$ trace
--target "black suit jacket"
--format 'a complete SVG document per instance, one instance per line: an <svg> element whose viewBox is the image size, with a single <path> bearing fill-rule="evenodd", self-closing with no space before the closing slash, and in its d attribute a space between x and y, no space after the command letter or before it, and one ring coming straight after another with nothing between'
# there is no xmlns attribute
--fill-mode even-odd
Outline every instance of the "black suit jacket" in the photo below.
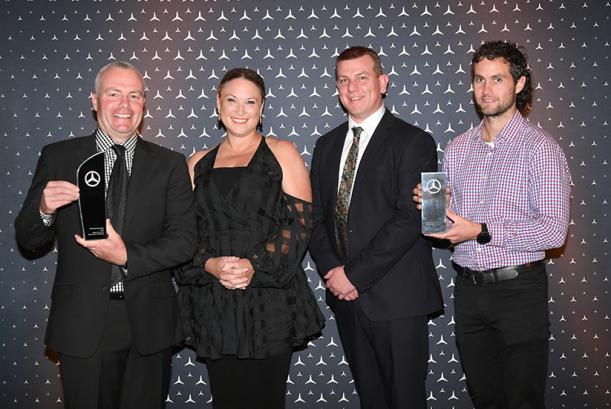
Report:
<svg viewBox="0 0 611 409"><path fill-rule="evenodd" d="M136 146L130 179L123 235L128 255L128 273L125 285L125 299L135 347L142 355L158 352L178 342L180 338L175 290L171 281L170 268L187 261L192 257L196 249L197 231L192 205L192 191L184 156L139 138ZM58 210L53 224L50 228L43 224L39 212L39 205L43 189L49 180L64 180L76 184L76 169L83 160L96 152L95 135L57 142L43 148L31 186L15 224L17 239L22 247L35 252L56 239L58 258L45 341L47 345L58 352L73 356L86 357L94 353L102 336L109 300L111 264L96 258L74 240L74 234L82 234L77 201Z"/></svg>
<svg viewBox="0 0 611 409"><path fill-rule="evenodd" d="M352 194L347 223L348 235L348 250L345 259L339 256L336 245L334 220L341 152L348 126L346 122L323 136L316 142L311 165L311 175L313 191L313 230L310 246L310 252L322 276L334 267L343 264L348 278L359 291L359 301L365 313L371 320L380 321L430 314L443 309L440 286L433 262L430 242L421 235L421 216L412 199L412 190L420 180L420 172L437 171L436 145L429 134L397 118L386 110L369 143L360 162ZM327 302L332 308L340 301L328 291Z"/></svg>

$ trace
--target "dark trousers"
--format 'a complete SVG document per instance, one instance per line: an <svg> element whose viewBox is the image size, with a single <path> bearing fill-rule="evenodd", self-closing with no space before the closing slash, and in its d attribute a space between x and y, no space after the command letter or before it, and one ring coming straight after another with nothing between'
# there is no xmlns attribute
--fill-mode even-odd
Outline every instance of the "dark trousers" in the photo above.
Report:
<svg viewBox="0 0 611 409"><path fill-rule="evenodd" d="M136 351L132 344L130 327L127 316L125 301L111 299L104 334L99 347L93 356L85 358L68 356L60 353L60 367L64 392L65 409L159 409L164 407L169 387L171 358L171 348L156 354L143 356Z"/></svg>
<svg viewBox="0 0 611 409"><path fill-rule="evenodd" d="M205 361L208 371L213 402L213 409L285 409L287 381L292 351L282 354L262 359L239 359L234 356L229 356L219 359Z"/></svg>
<svg viewBox="0 0 611 409"><path fill-rule="evenodd" d="M428 316L420 316L404 319L378 322L369 320L363 311L358 300L347 302L338 302L333 309L344 351L350 367L360 399L361 409L417 409L426 407L426 394L425 383L427 372L428 348L427 330Z"/></svg>
<svg viewBox="0 0 611 409"><path fill-rule="evenodd" d="M459 275L456 280L455 297L456 334L458 346L469 387L476 409L534 409L544 408L545 381L547 376L549 325L547 302L547 275L543 265L521 273L517 278L490 284L476 285Z"/></svg>

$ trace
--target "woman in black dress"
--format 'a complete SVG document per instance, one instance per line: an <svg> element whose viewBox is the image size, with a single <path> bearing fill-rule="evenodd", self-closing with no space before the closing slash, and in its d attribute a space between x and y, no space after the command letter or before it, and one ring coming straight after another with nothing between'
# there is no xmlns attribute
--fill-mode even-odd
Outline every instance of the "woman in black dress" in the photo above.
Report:
<svg viewBox="0 0 611 409"><path fill-rule="evenodd" d="M261 135L257 132L264 104L265 87L262 78L253 70L238 68L229 71L220 82L216 101L220 119L227 133L226 138L213 149L196 153L189 159L200 232L200 249L191 265L176 274L180 286L179 297L186 341L205 360L208 370L214 408L284 408L287 379L292 351L320 334L324 321L300 263L308 244L311 212L311 188L307 170L301 157L292 143Z"/></svg>

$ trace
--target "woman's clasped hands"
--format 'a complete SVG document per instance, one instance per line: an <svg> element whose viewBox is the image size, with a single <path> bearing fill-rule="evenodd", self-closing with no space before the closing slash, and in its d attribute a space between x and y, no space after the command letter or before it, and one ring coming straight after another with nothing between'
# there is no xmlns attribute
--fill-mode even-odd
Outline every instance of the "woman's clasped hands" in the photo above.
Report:
<svg viewBox="0 0 611 409"><path fill-rule="evenodd" d="M215 276L225 288L234 290L236 289L240 289L244 290L250 283L254 272L252 265L248 259L231 256L224 256L220 257L212 258L206 261L205 267L206 271Z"/></svg>

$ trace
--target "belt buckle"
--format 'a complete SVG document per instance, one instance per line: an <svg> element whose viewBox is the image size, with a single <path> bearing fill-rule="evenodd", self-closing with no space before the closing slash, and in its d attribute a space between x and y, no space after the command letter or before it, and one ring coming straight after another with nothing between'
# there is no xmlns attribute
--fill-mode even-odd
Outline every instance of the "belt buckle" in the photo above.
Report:
<svg viewBox="0 0 611 409"><path fill-rule="evenodd" d="M465 272L467 273L474 285L479 285L478 278L478 272L470 269L469 268L465 268Z"/></svg>
<svg viewBox="0 0 611 409"><path fill-rule="evenodd" d="M496 276L492 276L493 279L491 281L489 276L491 272L490 270L480 271L476 271L470 270L471 278L471 280L476 286L488 284L492 282L496 282Z"/></svg>

